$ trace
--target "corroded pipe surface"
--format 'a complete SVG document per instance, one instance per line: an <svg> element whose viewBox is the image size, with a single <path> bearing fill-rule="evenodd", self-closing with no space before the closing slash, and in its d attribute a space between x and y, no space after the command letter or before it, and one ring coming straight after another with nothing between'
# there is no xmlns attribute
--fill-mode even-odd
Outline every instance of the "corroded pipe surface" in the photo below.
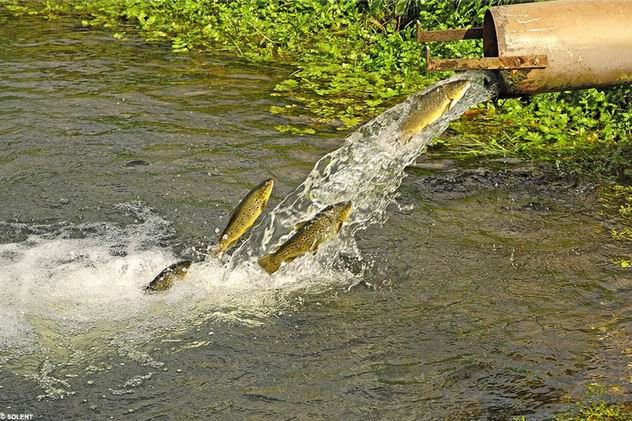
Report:
<svg viewBox="0 0 632 421"><path fill-rule="evenodd" d="M499 70L503 83L502 94L508 96L593 87L602 87L632 83L632 0L558 0L552 1L493 7L486 14L483 27L485 57L544 55L548 56L548 66L543 69Z"/></svg>

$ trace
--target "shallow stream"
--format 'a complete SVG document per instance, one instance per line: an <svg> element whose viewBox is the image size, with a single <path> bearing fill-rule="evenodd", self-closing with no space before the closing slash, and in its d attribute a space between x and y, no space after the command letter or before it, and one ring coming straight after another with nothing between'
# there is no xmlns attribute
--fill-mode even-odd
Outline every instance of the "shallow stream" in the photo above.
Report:
<svg viewBox="0 0 632 421"><path fill-rule="evenodd" d="M249 66L235 60L201 53L175 54L167 46L112 39L111 33L82 29L73 22L5 18L0 31L0 412L33 414L44 419L76 417L87 419L170 419L176 417L339 419L505 419L517 414L544 420L589 399L630 400L632 389L632 284L629 273L612 263L622 252L604 227L592 186L569 176L508 159L473 163L426 155L407 171L397 198L386 210L386 223L355 232L359 252L328 271L274 277L223 276L223 267L213 261L195 267L188 279L164 294L148 296L140 289L165 266L213 242L233 207L251 187L271 176L277 181L270 206L276 205L307 177L317 160L340 146L347 133L335 132L297 138L273 129L287 121L268 112L271 105L286 105L283 99L269 96L277 80L292 69Z"/></svg>

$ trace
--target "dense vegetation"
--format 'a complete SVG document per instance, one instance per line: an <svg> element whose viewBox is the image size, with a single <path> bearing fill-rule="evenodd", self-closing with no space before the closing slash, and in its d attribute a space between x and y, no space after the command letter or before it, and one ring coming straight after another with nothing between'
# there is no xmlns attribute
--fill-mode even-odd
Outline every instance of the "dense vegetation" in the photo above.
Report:
<svg viewBox="0 0 632 421"><path fill-rule="evenodd" d="M303 122L278 128L298 134L309 134L319 130L350 129L378 114L407 95L428 85L447 74L425 74L420 47L414 40L415 21L419 21L423 29L443 29L479 25L485 10L490 6L513 1L491 0L453 1L449 0L278 0L274 1L260 0L53 0L42 2L15 0L0 0L0 4L13 15L38 14L50 19L63 15L79 16L83 25L111 28L114 36L120 38L138 34L148 40L167 40L176 53L198 48L236 55L250 62L263 63L273 62L290 64L296 69L277 85L273 94L284 97L288 105L274 108L270 112L297 116ZM623 88L537 95L528 101L507 100L485 104L475 113L452 126L453 135L445 138L440 144L450 152L478 155L483 154L523 155L532 158L563 162L571 158L573 163L608 174L624 175L632 159L632 88ZM454 57L480 55L480 45L474 41L432 45L433 55Z"/></svg>
<svg viewBox="0 0 632 421"><path fill-rule="evenodd" d="M632 417L632 406L630 403L626 403L618 405L614 404L608 404L604 402L598 402L581 408L578 413L571 416L563 416L556 418L560 421L629 421Z"/></svg>

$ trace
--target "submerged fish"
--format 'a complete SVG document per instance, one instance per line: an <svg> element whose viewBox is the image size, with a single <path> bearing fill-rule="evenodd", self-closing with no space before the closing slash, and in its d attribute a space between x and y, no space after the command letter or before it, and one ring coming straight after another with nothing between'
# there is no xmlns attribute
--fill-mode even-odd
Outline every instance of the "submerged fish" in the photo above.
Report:
<svg viewBox="0 0 632 421"><path fill-rule="evenodd" d="M321 211L312 219L297 225L298 231L286 242L282 245L273 253L260 257L258 261L259 265L270 274L272 274L277 271L283 261L288 263L296 258L311 251L315 253L319 246L340 231L343 222L347 220L352 208L351 202L342 202L327 207Z"/></svg>
<svg viewBox="0 0 632 421"><path fill-rule="evenodd" d="M162 291L170 288L175 280L182 279L185 277L192 263L189 259L184 261L178 262L171 265L158 274L150 284L144 289L147 291Z"/></svg>
<svg viewBox="0 0 632 421"><path fill-rule="evenodd" d="M270 197L274 183L273 179L268 179L263 182L251 190L238 205L231 214L229 221L213 251L214 254L219 255L224 253L252 226L263 211Z"/></svg>
<svg viewBox="0 0 632 421"><path fill-rule="evenodd" d="M406 135L413 136L440 118L459 101L470 87L470 82L466 80L457 80L439 86L422 96L419 103L410 113L400 126L400 130ZM410 137L403 139L403 143L407 143L410 139Z"/></svg>

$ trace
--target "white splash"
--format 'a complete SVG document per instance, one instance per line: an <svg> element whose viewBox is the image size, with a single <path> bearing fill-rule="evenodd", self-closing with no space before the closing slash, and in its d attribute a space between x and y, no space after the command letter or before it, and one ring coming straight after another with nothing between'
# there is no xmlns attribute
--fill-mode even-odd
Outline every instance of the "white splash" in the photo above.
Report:
<svg viewBox="0 0 632 421"><path fill-rule="evenodd" d="M348 285L354 276L345 272L322 271L316 266L302 268L303 272L280 276L272 280L247 267L235 269L225 277L226 266L215 259L193 264L186 278L167 291L157 294L147 294L143 288L164 268L179 259L158 244L159 240L171 235L169 223L140 206L125 206L129 212L136 212L141 223L122 227L105 224L95 224L29 227L33 233L24 241L0 244L0 282L3 292L0 302L0 366L35 380L42 386L46 397L63 397L72 392L71 381L66 376L74 376L87 366L98 366L98 361L113 354L153 368L163 365L145 350L150 341L179 334L212 319L249 326L259 326L269 317L292 303L292 295L304 290L317 291L335 284ZM6 229L21 228L4 224Z"/></svg>
<svg viewBox="0 0 632 421"><path fill-rule="evenodd" d="M72 392L71 381L74 367L99 371L98 360L111 353L158 369L162 364L146 351L145 344L201 325L209 319L257 327L304 291L313 294L336 286L342 291L361 280L362 274L354 275L341 264L340 254L357 258L361 256L353 237L356 231L385 220L387 206L392 202L405 174L405 169L448 124L473 105L492 96L494 91L487 87L487 74L466 73L438 83L428 89L459 79L467 79L473 82L464 97L446 114L402 146L400 123L418 104L425 92L418 93L374 119L349 136L342 147L321 159L304 182L263 219L226 266L214 258L192 265L186 278L164 293L147 295L143 289L161 270L178 260L159 240L172 236L170 224L143 207L126 205L121 208L141 222L126 226L99 224L48 226L23 226L19 224L2 223L5 229L31 232L25 240L0 245L0 298L0 366L38 381L48 397L62 397ZM282 243L298 222L308 219L325 206L345 200L352 200L354 209L342 235L320 248L317 255L304 256L270 277L258 267L255 259ZM119 390L127 391L132 383Z"/></svg>

